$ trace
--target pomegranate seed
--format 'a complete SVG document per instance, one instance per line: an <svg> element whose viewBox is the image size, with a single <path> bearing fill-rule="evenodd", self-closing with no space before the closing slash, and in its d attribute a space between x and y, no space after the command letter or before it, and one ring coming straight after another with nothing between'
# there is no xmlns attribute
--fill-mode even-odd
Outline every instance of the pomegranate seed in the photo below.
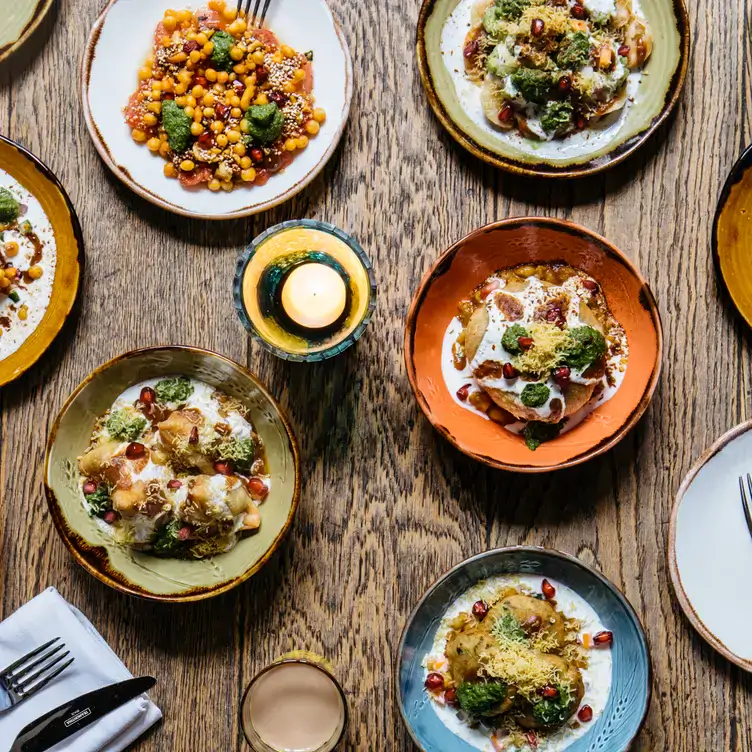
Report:
<svg viewBox="0 0 752 752"><path fill-rule="evenodd" d="M288 96L281 92L276 91L268 92L268 97L270 101L275 103L281 108L286 104L288 100Z"/></svg>
<svg viewBox="0 0 752 752"><path fill-rule="evenodd" d="M585 128L587 124L587 123L586 119L582 116L578 116L575 123L577 128L577 129L581 130Z"/></svg>
<svg viewBox="0 0 752 752"><path fill-rule="evenodd" d="M104 521L109 524L113 524L117 519L117 513L113 510L108 510L103 516Z"/></svg>
<svg viewBox="0 0 752 752"><path fill-rule="evenodd" d="M482 621L486 616L489 610L488 606L483 600L479 600L473 605L472 610L473 615L479 620Z"/></svg>
<svg viewBox="0 0 752 752"><path fill-rule="evenodd" d="M555 687L551 686L545 686L540 691L541 696L547 699L556 699L559 695L559 691Z"/></svg>
<svg viewBox="0 0 752 752"><path fill-rule="evenodd" d="M593 636L593 640L594 644L599 645L608 645L610 646L613 642L613 633L610 631L602 631Z"/></svg>
<svg viewBox="0 0 752 752"><path fill-rule="evenodd" d="M466 384L457 391L456 395L459 400L463 402L467 401L471 387L471 384Z"/></svg>
<svg viewBox="0 0 752 752"><path fill-rule="evenodd" d="M433 672L428 674L425 681L425 687L432 691L436 691L440 690L444 688L444 679L441 673Z"/></svg>
<svg viewBox="0 0 752 752"><path fill-rule="evenodd" d="M156 394L155 390L150 387L145 387L141 390L139 398L140 402L146 405L153 404L156 400Z"/></svg>
<svg viewBox="0 0 752 752"><path fill-rule="evenodd" d="M598 283L593 280L589 279L585 279L581 281L584 288L594 293L598 291L599 287Z"/></svg>
<svg viewBox="0 0 752 752"><path fill-rule="evenodd" d="M146 447L142 444L138 442L132 442L127 446L125 454L128 459L133 460L139 459L145 456L146 452Z"/></svg>
<svg viewBox="0 0 752 752"><path fill-rule="evenodd" d="M573 5L570 12L573 17L578 19L582 19L586 18L587 13L583 5L577 3Z"/></svg>
<svg viewBox="0 0 752 752"><path fill-rule="evenodd" d="M545 24L543 20L535 18L532 22L531 27L531 31L532 35L536 37L540 37L543 33L545 28Z"/></svg>
<svg viewBox="0 0 752 752"><path fill-rule="evenodd" d="M561 388L565 388L570 384L571 378L571 369L566 366L562 366L555 369L552 374L552 377L555 383Z"/></svg>
<svg viewBox="0 0 752 752"><path fill-rule="evenodd" d="M269 72L268 69L262 66L256 68L256 80L257 84L261 84L265 83L269 76Z"/></svg>
<svg viewBox="0 0 752 752"><path fill-rule="evenodd" d="M500 111L498 117L501 122L509 122L512 118L514 114L514 110L511 105L507 104Z"/></svg>
<svg viewBox="0 0 752 752"><path fill-rule="evenodd" d="M494 280L484 285L481 289L479 295L481 299L485 299L494 291L500 288L501 284L498 280Z"/></svg>
<svg viewBox="0 0 752 752"><path fill-rule="evenodd" d="M565 95L570 94L572 87L572 80L570 76L565 76L559 79L557 87L560 94Z"/></svg>
<svg viewBox="0 0 752 752"><path fill-rule="evenodd" d="M537 616L529 616L521 626L523 630L529 634L539 631L542 625L541 617Z"/></svg>
<svg viewBox="0 0 752 752"><path fill-rule="evenodd" d="M190 52L194 51L199 49L200 45L194 40L189 40L184 43L183 48L183 52L190 54Z"/></svg>
<svg viewBox="0 0 752 752"><path fill-rule="evenodd" d="M536 732L531 730L526 733L525 736L527 742L532 749L538 749L538 738Z"/></svg>
<svg viewBox="0 0 752 752"><path fill-rule="evenodd" d="M223 120L225 120L229 114L231 109L229 106L222 103L218 103L220 104L216 104L215 109L217 116Z"/></svg>
<svg viewBox="0 0 752 752"><path fill-rule="evenodd" d="M251 477L248 482L248 490L255 499L264 499L268 494L269 488L261 478L257 477Z"/></svg>
<svg viewBox="0 0 752 752"><path fill-rule="evenodd" d="M253 148L251 151L251 157L254 162L259 162L263 161L264 157L263 151L259 148Z"/></svg>
<svg viewBox="0 0 752 752"><path fill-rule="evenodd" d="M178 532L178 536L179 540L184 541L190 537L191 533L191 528L187 527L182 527Z"/></svg>
<svg viewBox="0 0 752 752"><path fill-rule="evenodd" d="M196 76L193 82L197 85L204 86L204 88L207 84L207 79L203 76Z"/></svg>
<svg viewBox="0 0 752 752"><path fill-rule="evenodd" d="M625 44L623 45L622 45L618 48L618 52L619 56L624 57L628 56L628 55L630 51L630 46Z"/></svg>
<svg viewBox="0 0 752 752"><path fill-rule="evenodd" d="M505 363L502 368L502 374L505 379L510 380L517 378L518 372L516 368L510 363Z"/></svg>
<svg viewBox="0 0 752 752"><path fill-rule="evenodd" d="M228 461L218 460L213 463L213 467L218 474L229 475L233 474L232 464Z"/></svg>
<svg viewBox="0 0 752 752"><path fill-rule="evenodd" d="M241 94L245 91L246 87L242 81L236 78L231 84L232 88L234 89L236 93Z"/></svg>
<svg viewBox="0 0 752 752"><path fill-rule="evenodd" d="M205 148L210 148L214 143L214 134L210 131L205 131L199 135L198 140L199 145Z"/></svg>
<svg viewBox="0 0 752 752"><path fill-rule="evenodd" d="M520 348L524 351L528 351L533 345L533 339L529 337L518 337L518 344Z"/></svg>
<svg viewBox="0 0 752 752"><path fill-rule="evenodd" d="M467 44L466 44L463 50L463 54L466 59L470 59L475 56L478 52L480 47L479 40L477 37Z"/></svg>
<svg viewBox="0 0 752 752"><path fill-rule="evenodd" d="M168 480L167 484L167 488L175 490L176 489L182 488L182 484L181 480L173 479L169 481Z"/></svg>
<svg viewBox="0 0 752 752"><path fill-rule="evenodd" d="M444 695L444 699L447 704L453 707L457 707L459 704L457 697L456 688L450 688L446 690Z"/></svg>
<svg viewBox="0 0 752 752"><path fill-rule="evenodd" d="M172 101L175 97L174 93L170 92L166 93L162 93L162 100L168 100Z"/></svg>
<svg viewBox="0 0 752 752"><path fill-rule="evenodd" d="M199 439L198 429L195 425L191 430L189 438L189 444L193 445L197 444Z"/></svg>
<svg viewBox="0 0 752 752"><path fill-rule="evenodd" d="M87 480L83 485L83 493L86 495L94 494L97 490L97 483L91 480Z"/></svg>
<svg viewBox="0 0 752 752"><path fill-rule="evenodd" d="M578 712L577 716L580 721L584 723L588 723L592 720L593 716L593 711L591 706L587 705L583 705Z"/></svg>
<svg viewBox="0 0 752 752"><path fill-rule="evenodd" d="M556 594L556 590L547 579L543 579L541 586L541 590L546 599L550 600L554 598Z"/></svg>

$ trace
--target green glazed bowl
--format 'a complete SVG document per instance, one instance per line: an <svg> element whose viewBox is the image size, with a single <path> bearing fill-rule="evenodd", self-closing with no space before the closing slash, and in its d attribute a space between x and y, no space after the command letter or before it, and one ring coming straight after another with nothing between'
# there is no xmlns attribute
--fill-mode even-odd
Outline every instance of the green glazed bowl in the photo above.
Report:
<svg viewBox="0 0 752 752"><path fill-rule="evenodd" d="M420 74L430 104L441 123L457 142L474 155L495 166L513 173L534 176L566 178L598 173L624 160L644 143L667 118L676 105L685 81L689 61L690 43L689 20L684 0L641 0L639 8L651 26L654 38L653 51L645 66L638 97L616 129L608 138L591 139L576 148L562 148L553 153L542 154L545 146L537 142L527 142L524 147L513 143L484 121L482 126L471 117L461 103L450 71L442 54L442 37L447 21L458 6L469 0L423 0L417 28L417 54Z"/></svg>
<svg viewBox="0 0 752 752"><path fill-rule="evenodd" d="M279 545L290 526L300 495L299 451L290 425L278 404L254 375L241 366L223 356L193 347L171 346L140 349L119 356L94 370L69 397L53 425L48 439L45 462L45 485L48 504L56 529L74 558L90 573L106 584L124 593L158 601L187 602L205 599L224 593L249 578L265 564ZM264 442L271 476L271 490L261 507L262 523L257 534L241 539L229 553L203 560L162 559L118 545L100 530L84 508L76 459L86 450L95 421L126 388L146 379L177 374L187 375L203 381L238 399L249 408L251 421Z"/></svg>

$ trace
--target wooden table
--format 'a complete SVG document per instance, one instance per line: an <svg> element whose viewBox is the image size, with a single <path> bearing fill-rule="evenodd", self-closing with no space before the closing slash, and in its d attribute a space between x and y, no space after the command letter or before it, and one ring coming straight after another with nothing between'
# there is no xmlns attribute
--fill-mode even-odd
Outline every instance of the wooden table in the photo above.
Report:
<svg viewBox="0 0 752 752"><path fill-rule="evenodd" d="M62 0L58 17L38 56L3 69L0 84L0 132L26 145L58 174L78 210L87 244L81 315L32 371L0 392L0 619L51 584L83 611L135 674L152 673L160 679L152 696L164 711L165 723L137 746L138 751L208 752L246 749L238 723L239 698L253 673L279 654L298 647L324 654L336 664L350 702L347 750L412 750L395 705L392 669L404 620L421 593L441 572L469 555L503 544L536 544L563 549L598 567L626 593L646 627L654 664L653 702L638 750L687 752L752 750L752 678L717 655L691 630L672 593L665 561L667 523L677 486L694 460L718 435L749 416L750 352L748 333L728 307L716 284L709 249L712 214L726 173L750 137L749 0L691 0L693 55L688 84L674 122L628 163L601 176L575 182L532 181L500 173L465 154L441 129L426 105L414 62L413 40L419 2L332 0L355 57L356 89L350 125L325 174L289 204L254 219L223 223L188 221L150 206L121 185L105 168L89 140L78 100L78 72L86 37L103 0ZM636 430L608 455L572 471L533 477L488 470L466 458L438 437L423 417L408 386L401 347L407 307L420 278L443 249L480 224L524 213L571 218L606 236L637 262L653 288L664 321L666 341L663 375L652 405ZM43 495L42 463L47 430L67 395L92 368L128 349L167 342L208 347L250 366L278 396L295 426L302 448L303 490L297 519L282 550L251 582L207 603L170 607L130 599L102 585L75 564L54 531ZM312 366L286 364L251 344L233 311L230 287L237 253L260 231L278 222L300 216L328 220L353 233L370 253L380 283L377 313L361 343L336 360Z"/></svg>

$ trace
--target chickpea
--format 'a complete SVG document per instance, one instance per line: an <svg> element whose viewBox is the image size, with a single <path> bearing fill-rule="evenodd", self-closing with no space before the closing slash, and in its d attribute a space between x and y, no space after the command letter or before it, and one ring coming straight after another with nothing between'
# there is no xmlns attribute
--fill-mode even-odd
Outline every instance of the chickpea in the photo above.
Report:
<svg viewBox="0 0 752 752"><path fill-rule="evenodd" d="M215 133L220 134L224 129L224 123L218 120L214 120L210 125L210 129Z"/></svg>
<svg viewBox="0 0 752 752"><path fill-rule="evenodd" d="M245 169L241 171L241 179L245 182L253 182L256 177L256 171L252 168L248 168L250 169Z"/></svg>
<svg viewBox="0 0 752 752"><path fill-rule="evenodd" d="M242 110L240 108L240 102L239 100L237 105L233 105L233 107L231 111L231 116L235 118L241 118L243 114Z"/></svg>
<svg viewBox="0 0 752 752"><path fill-rule="evenodd" d="M221 11L225 20L229 22L235 21L237 17L237 12L236 8L230 7L226 7Z"/></svg>
<svg viewBox="0 0 752 752"><path fill-rule="evenodd" d="M191 93L192 96L197 99L203 97L206 92L203 86L198 84L192 88Z"/></svg>
<svg viewBox="0 0 752 752"><path fill-rule="evenodd" d="M176 28L178 23L177 19L174 15L170 13L165 13L163 20L163 25L166 31L173 32Z"/></svg>
<svg viewBox="0 0 752 752"><path fill-rule="evenodd" d="M296 139L297 148L302 150L306 148L309 142L308 136L302 135Z"/></svg>
<svg viewBox="0 0 752 752"><path fill-rule="evenodd" d="M265 56L262 50L258 50L252 54L252 61L258 65L263 65L265 60Z"/></svg>
<svg viewBox="0 0 752 752"><path fill-rule="evenodd" d="M31 279L36 280L43 276L43 270L41 266L37 265L32 265L28 270L28 275Z"/></svg>
<svg viewBox="0 0 752 752"><path fill-rule="evenodd" d="M185 94L187 90L187 86L186 84L181 82L176 85L174 91L176 95L181 96Z"/></svg>
<svg viewBox="0 0 752 752"><path fill-rule="evenodd" d="M150 112L145 115L144 116L143 120L146 125L150 126L154 126L158 123L158 119L156 115Z"/></svg>
<svg viewBox="0 0 752 752"><path fill-rule="evenodd" d="M171 150L170 146L168 141L165 141L160 144L159 152L161 156L166 157L170 154Z"/></svg>
<svg viewBox="0 0 752 752"><path fill-rule="evenodd" d="M162 104L158 101L153 101L147 105L147 109L151 112L158 114L161 113Z"/></svg>
<svg viewBox="0 0 752 752"><path fill-rule="evenodd" d="M185 100L186 102L186 106L188 106L194 108L197 106L197 99L192 94L187 96L186 96Z"/></svg>
<svg viewBox="0 0 752 752"><path fill-rule="evenodd" d="M297 147L297 143L296 139L289 138L285 141L284 148L288 151L293 152Z"/></svg>
<svg viewBox="0 0 752 752"><path fill-rule="evenodd" d="M22 305L18 312L18 316L20 320L24 321L27 319L28 315L28 307L25 303L24 305Z"/></svg>
<svg viewBox="0 0 752 752"><path fill-rule="evenodd" d="M203 109L203 113L204 117L208 118L212 118L215 116L215 112L214 108L210 107L207 107Z"/></svg>
<svg viewBox="0 0 752 752"><path fill-rule="evenodd" d="M184 108L184 112L186 116L190 117L188 118L193 118L195 113L195 108L189 105Z"/></svg>
<svg viewBox="0 0 752 752"><path fill-rule="evenodd" d="M241 138L241 135L239 131L232 129L228 129L226 132L226 136L230 143L234 144L239 142Z"/></svg>
<svg viewBox="0 0 752 752"><path fill-rule="evenodd" d="M245 156L246 152L246 146L242 143L236 143L233 148L233 153L241 157Z"/></svg>
<svg viewBox="0 0 752 752"><path fill-rule="evenodd" d="M228 137L223 133L221 133L216 136L216 142L219 147L222 148L226 147L228 142Z"/></svg>
<svg viewBox="0 0 752 752"><path fill-rule="evenodd" d="M265 105L269 103L269 101L267 95L263 92L261 92L257 97L255 101L256 106L257 105Z"/></svg>
<svg viewBox="0 0 752 752"><path fill-rule="evenodd" d="M202 54L198 50L194 50L189 53L189 55L190 61L195 64L196 63L200 62L202 58Z"/></svg>
<svg viewBox="0 0 752 752"><path fill-rule="evenodd" d="M208 38L206 34L202 32L199 32L195 37L195 41L200 45L203 47L208 41Z"/></svg>
<svg viewBox="0 0 752 752"><path fill-rule="evenodd" d="M213 82L217 80L217 71L213 69L209 68L211 69L207 69L205 73L205 77L208 81Z"/></svg>
<svg viewBox="0 0 752 752"><path fill-rule="evenodd" d="M244 156L242 156L240 160L240 164L241 168L245 169L249 169L252 165L252 161L250 157Z"/></svg>
<svg viewBox="0 0 752 752"><path fill-rule="evenodd" d="M306 74L304 70L302 69L296 69L293 74L293 79L298 82L302 81L306 78Z"/></svg>
<svg viewBox="0 0 752 752"><path fill-rule="evenodd" d="M213 191L218 191L220 188L220 181L216 179L212 179L208 184L209 189Z"/></svg>
<svg viewBox="0 0 752 752"><path fill-rule="evenodd" d="M152 69L145 67L141 67L143 68L139 69L138 76L140 80L148 80L152 75Z"/></svg>
<svg viewBox="0 0 752 752"><path fill-rule="evenodd" d="M11 287L9 286L11 285L10 280L6 279L4 275L0 275L0 290L6 290Z"/></svg>
<svg viewBox="0 0 752 752"><path fill-rule="evenodd" d="M282 53L285 57L290 58L295 57L296 53L295 52L292 48L287 45L282 45L281 50Z"/></svg>
<svg viewBox="0 0 752 752"><path fill-rule="evenodd" d="M208 57L212 55L214 47L213 41L209 41L203 46L202 50L204 54Z"/></svg>
<svg viewBox="0 0 752 752"><path fill-rule="evenodd" d="M314 120L310 120L306 123L305 128L306 132L311 135L316 135L320 131L320 127L319 123Z"/></svg>
<svg viewBox="0 0 752 752"><path fill-rule="evenodd" d="M147 141L147 134L143 130L139 129L132 129L132 137L134 141L141 143Z"/></svg>
<svg viewBox="0 0 752 752"><path fill-rule="evenodd" d="M211 93L207 93L203 96L202 101L204 107L211 107L215 102L215 96Z"/></svg>
<svg viewBox="0 0 752 752"><path fill-rule="evenodd" d="M180 169L185 172L190 172L195 168L195 164L192 160L186 159L188 160L183 160L180 164Z"/></svg>
<svg viewBox="0 0 752 752"><path fill-rule="evenodd" d="M313 116L314 120L320 124L324 123L326 119L326 111L320 108L314 109Z"/></svg>
<svg viewBox="0 0 752 752"><path fill-rule="evenodd" d="M233 190L234 186L231 180L226 182L222 182L221 184L221 188L227 192L231 192Z"/></svg>
<svg viewBox="0 0 752 752"><path fill-rule="evenodd" d="M233 46L230 50L230 56L232 60L238 62L244 58L245 54L243 49L237 46Z"/></svg>
<svg viewBox="0 0 752 752"><path fill-rule="evenodd" d="M199 136L204 130L204 126L199 122L194 121L191 125L191 132L193 136Z"/></svg>
<svg viewBox="0 0 752 752"><path fill-rule="evenodd" d="M176 169L174 165L170 162L165 164L163 172L166 177L171 178L175 178L178 174Z"/></svg>
<svg viewBox="0 0 752 752"><path fill-rule="evenodd" d="M220 71L217 75L217 81L222 84L226 84L229 79L229 75L228 73L224 71Z"/></svg>
<svg viewBox="0 0 752 752"><path fill-rule="evenodd" d="M154 137L149 139L146 143L148 149L152 152L158 152L161 146L162 142L159 138Z"/></svg>
<svg viewBox="0 0 752 752"><path fill-rule="evenodd" d="M6 256L10 258L14 257L18 254L19 250L19 244L15 241L10 241L5 243L4 250Z"/></svg>

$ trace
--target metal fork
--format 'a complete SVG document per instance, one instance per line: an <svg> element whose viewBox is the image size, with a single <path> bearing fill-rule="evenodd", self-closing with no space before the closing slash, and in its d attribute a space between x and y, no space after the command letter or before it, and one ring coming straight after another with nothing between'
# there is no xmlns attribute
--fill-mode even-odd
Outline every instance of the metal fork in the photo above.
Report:
<svg viewBox="0 0 752 752"><path fill-rule="evenodd" d="M250 8L252 0L238 0L237 5L237 12L239 16L241 13L241 6L245 6L244 12L249 21L250 24L259 28L263 26L271 1L271 0L255 0L255 4L253 14L250 16ZM262 1L263 1L263 8L259 16L259 8L261 7Z"/></svg>
<svg viewBox="0 0 752 752"><path fill-rule="evenodd" d="M740 475L739 480L740 492L747 525L751 535L752 533L752 475L748 473L746 476L747 491L745 488L744 478Z"/></svg>
<svg viewBox="0 0 752 752"><path fill-rule="evenodd" d="M60 665L63 660L70 654L70 650L60 653L66 646L59 638L55 638L25 655L0 672L0 713L13 707L24 700L38 692L74 662L73 657Z"/></svg>

